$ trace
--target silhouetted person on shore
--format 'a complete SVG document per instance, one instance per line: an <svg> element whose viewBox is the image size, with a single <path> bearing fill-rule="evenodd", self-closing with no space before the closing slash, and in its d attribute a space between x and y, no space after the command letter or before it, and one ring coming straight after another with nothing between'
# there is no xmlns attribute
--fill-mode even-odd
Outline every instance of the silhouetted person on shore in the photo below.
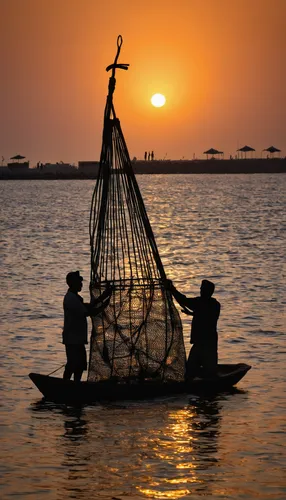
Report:
<svg viewBox="0 0 286 500"><path fill-rule="evenodd" d="M148 152L148 161L150 161L150 152Z"/></svg>
<svg viewBox="0 0 286 500"><path fill-rule="evenodd" d="M66 280L69 287L63 301L64 313L63 344L65 344L67 361L63 376L64 379L69 380L74 374L74 380L80 382L83 371L87 369L87 361L85 345L88 343L87 334L87 317L96 315L103 311L109 303L112 289L109 285L104 292L96 299L92 299L91 303L84 303L83 299L79 294L82 288L82 283L83 279L80 275L79 271L67 273Z"/></svg>
<svg viewBox="0 0 286 500"><path fill-rule="evenodd" d="M216 299L212 297L215 287L213 283L207 280L202 280L200 291L200 297L189 298L179 292L173 285L171 280L167 280L166 288L170 290L172 294L177 301L183 308L183 312L193 316L190 341L192 345L186 367L186 379L190 380L196 376L202 367L205 376L212 376L216 374L218 358L218 346L217 323L220 313L220 304Z"/></svg>
<svg viewBox="0 0 286 500"><path fill-rule="evenodd" d="M146 162L147 158L147 151L145 151L144 155L144 159Z"/></svg>
<svg viewBox="0 0 286 500"><path fill-rule="evenodd" d="M151 159L153 162L154 158L154 151L152 151L151 154Z"/></svg>

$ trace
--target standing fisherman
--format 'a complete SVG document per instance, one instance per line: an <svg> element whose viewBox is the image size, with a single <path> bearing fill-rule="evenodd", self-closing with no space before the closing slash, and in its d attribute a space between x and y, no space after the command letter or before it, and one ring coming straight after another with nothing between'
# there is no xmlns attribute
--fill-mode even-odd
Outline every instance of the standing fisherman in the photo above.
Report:
<svg viewBox="0 0 286 500"><path fill-rule="evenodd" d="M63 378L69 380L74 373L74 381L80 382L83 371L87 369L87 361L85 345L88 343L87 334L87 316L95 316L103 311L109 304L112 288L109 284L106 289L97 299L92 299L91 303L84 303L83 299L79 294L82 288L82 283L83 279L78 270L75 272L69 272L66 277L66 281L69 287L63 301L64 313L63 342L66 349L67 364L66 362Z"/></svg>
<svg viewBox="0 0 286 500"><path fill-rule="evenodd" d="M218 344L217 323L220 313L220 304L216 299L212 297L215 287L213 283L207 280L202 280L199 297L189 298L178 291L173 284L171 280L166 280L166 288L170 290L172 294L177 301L183 308L183 312L193 316L190 341L192 345L186 367L186 379L190 380L197 375L201 367L203 368L206 376L212 376L216 374L218 358Z"/></svg>

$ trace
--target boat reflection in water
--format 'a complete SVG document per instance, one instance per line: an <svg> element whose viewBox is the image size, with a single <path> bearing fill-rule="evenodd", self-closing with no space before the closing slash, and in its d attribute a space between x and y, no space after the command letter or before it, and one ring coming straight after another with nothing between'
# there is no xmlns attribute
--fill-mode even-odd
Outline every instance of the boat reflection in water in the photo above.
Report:
<svg viewBox="0 0 286 500"><path fill-rule="evenodd" d="M57 499L73 498L74 493L80 499L94 498L94 493L98 492L97 498L135 498L176 499L195 494L206 495L222 493L221 484L221 470L224 466L220 462L219 444L221 435L221 410L228 398L236 398L236 396L222 395L211 398L193 397L189 399L185 397L170 398L139 403L127 402L122 405L111 404L85 407L77 409L40 403L32 407L34 417L43 420L41 413L45 412L45 420L50 422L49 446L54 450L54 465L53 484L57 491Z"/></svg>

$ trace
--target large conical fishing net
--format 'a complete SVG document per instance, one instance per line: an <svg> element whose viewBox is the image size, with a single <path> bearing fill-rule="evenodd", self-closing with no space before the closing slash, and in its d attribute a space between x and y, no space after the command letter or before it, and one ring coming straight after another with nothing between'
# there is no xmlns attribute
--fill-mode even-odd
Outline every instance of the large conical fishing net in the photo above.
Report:
<svg viewBox="0 0 286 500"><path fill-rule="evenodd" d="M181 320L172 300L170 292L164 289L165 274L142 198L133 170L119 121L115 113L113 102L113 94L115 86L115 68L128 69L128 64L117 64L122 42L121 35L117 41L117 54L113 65L109 66L107 70L112 69L104 117L103 139L99 172L93 195L90 217L91 267L91 293L96 299L109 281L113 287L112 296L108 307L99 315L92 318L93 328L91 339L88 381L106 380L112 378L122 381L140 380L153 378L163 381L180 381L184 379L185 365L185 353Z"/></svg>

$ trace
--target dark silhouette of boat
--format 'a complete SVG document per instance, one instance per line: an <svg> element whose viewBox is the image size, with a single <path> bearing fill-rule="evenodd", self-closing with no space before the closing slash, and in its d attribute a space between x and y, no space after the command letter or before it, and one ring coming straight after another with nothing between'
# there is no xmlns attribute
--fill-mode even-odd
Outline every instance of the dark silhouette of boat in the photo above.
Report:
<svg viewBox="0 0 286 500"><path fill-rule="evenodd" d="M97 382L89 382L85 381L77 382L56 377L34 373L30 373L29 377L37 387L47 401L51 401L56 403L87 404L103 401L141 400L186 393L186 394L210 392L219 392L229 390L239 382L251 368L249 364L240 363L238 364L224 364L218 365L218 369L217 376L210 378L205 377L202 375L197 377L191 382L168 382L162 383L162 380L145 379L141 381L129 379L125 381L110 380Z"/></svg>

